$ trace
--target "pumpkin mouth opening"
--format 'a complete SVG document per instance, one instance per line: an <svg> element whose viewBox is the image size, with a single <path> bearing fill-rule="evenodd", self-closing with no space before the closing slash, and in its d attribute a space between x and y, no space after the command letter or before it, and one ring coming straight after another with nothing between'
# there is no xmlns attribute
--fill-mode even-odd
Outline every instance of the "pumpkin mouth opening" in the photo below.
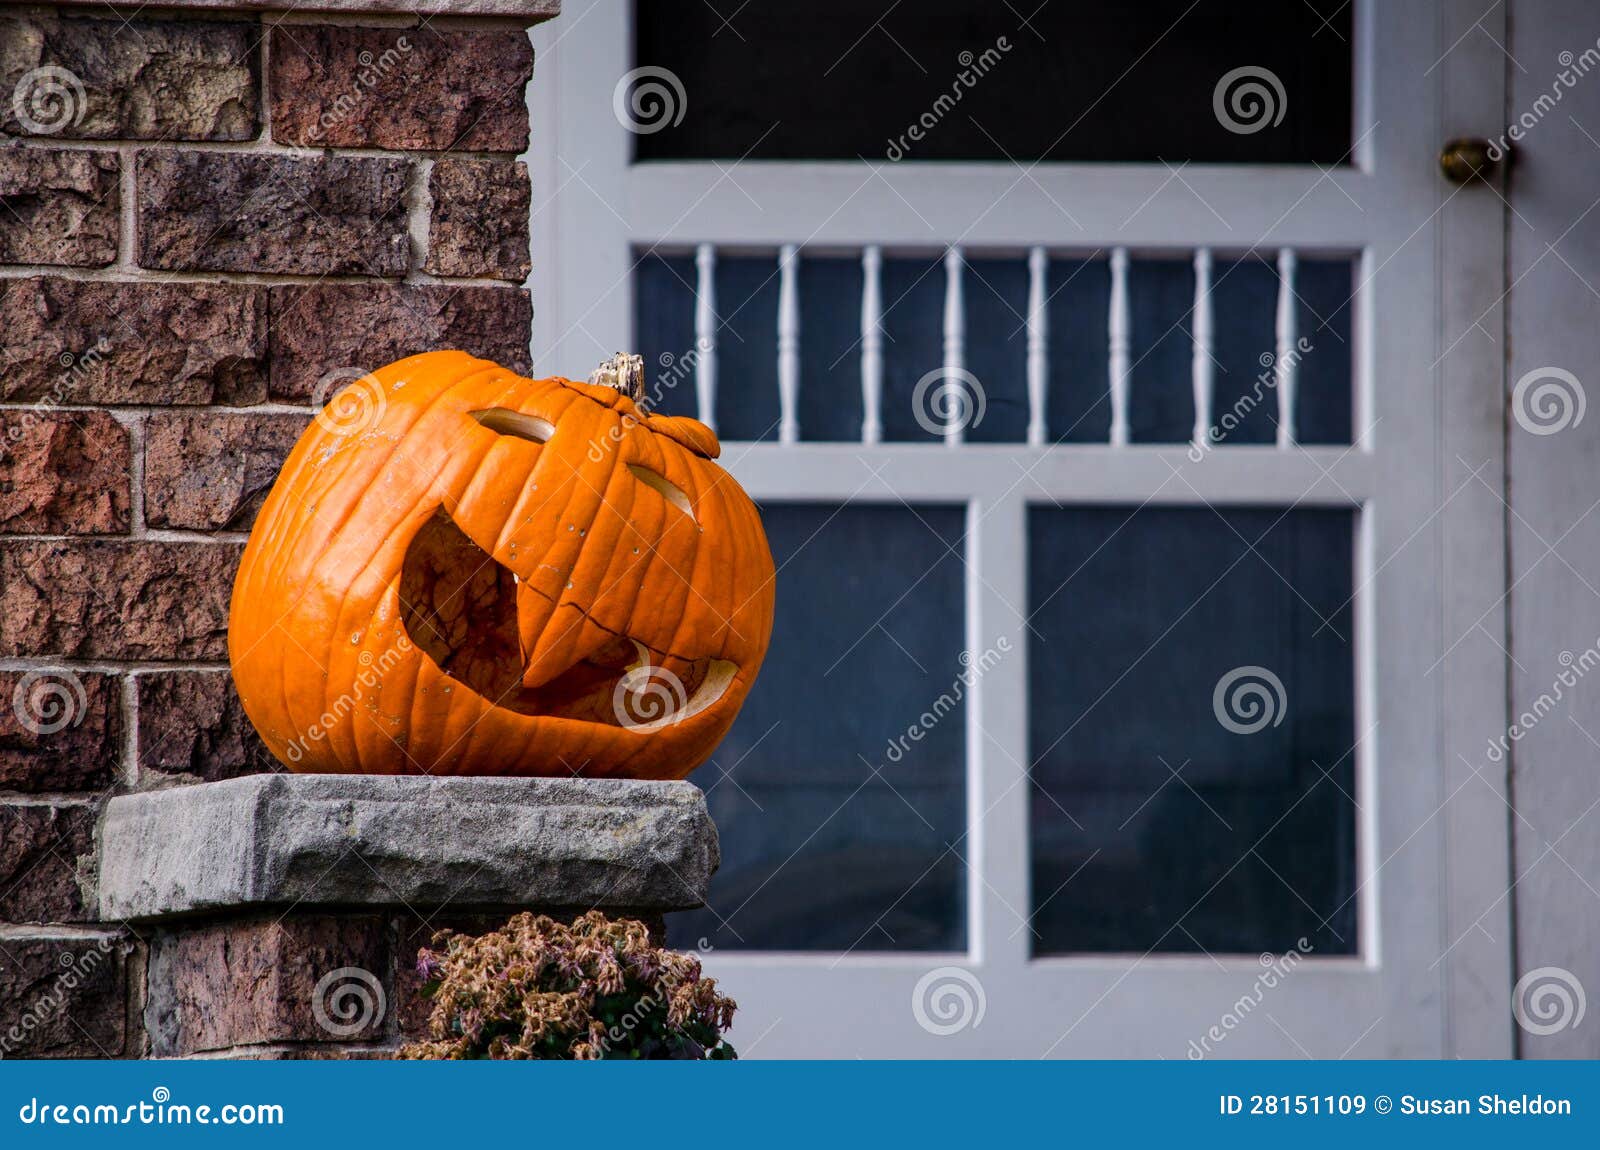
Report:
<svg viewBox="0 0 1600 1150"><path fill-rule="evenodd" d="M536 688L522 683L526 660L519 634L516 575L475 544L441 506L421 528L406 551L400 582L401 621L408 638L436 663L444 674L468 687L495 706L524 715L572 719L645 732L674 724L710 706L728 690L738 669L734 663L710 657L665 659L631 637L618 634Z"/></svg>

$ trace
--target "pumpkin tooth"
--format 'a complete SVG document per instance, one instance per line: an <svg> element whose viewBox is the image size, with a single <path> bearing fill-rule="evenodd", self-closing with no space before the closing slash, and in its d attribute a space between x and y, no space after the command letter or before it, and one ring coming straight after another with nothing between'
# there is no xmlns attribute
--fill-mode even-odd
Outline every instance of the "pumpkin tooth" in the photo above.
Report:
<svg viewBox="0 0 1600 1150"><path fill-rule="evenodd" d="M616 634L596 624L573 602L554 604L541 596L542 606L535 605L542 625L531 627L529 618L522 614L522 588L519 587L519 628L522 638L524 663L523 684L528 689L538 688L600 652L616 640Z"/></svg>

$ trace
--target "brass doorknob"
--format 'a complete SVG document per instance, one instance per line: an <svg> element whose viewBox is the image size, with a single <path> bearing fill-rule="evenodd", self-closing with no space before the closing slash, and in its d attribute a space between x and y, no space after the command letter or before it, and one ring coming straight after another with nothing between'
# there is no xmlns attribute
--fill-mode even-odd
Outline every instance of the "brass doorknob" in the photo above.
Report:
<svg viewBox="0 0 1600 1150"><path fill-rule="evenodd" d="M1439 156L1440 166L1446 178L1456 184L1466 184L1476 181L1491 179L1498 173L1505 153L1496 150L1489 140L1478 138L1455 138L1446 143Z"/></svg>

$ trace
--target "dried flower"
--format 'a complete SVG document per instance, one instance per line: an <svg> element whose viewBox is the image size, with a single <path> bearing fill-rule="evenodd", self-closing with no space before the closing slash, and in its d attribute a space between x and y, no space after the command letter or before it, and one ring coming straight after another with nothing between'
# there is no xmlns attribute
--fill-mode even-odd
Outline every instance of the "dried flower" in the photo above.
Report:
<svg viewBox="0 0 1600 1150"><path fill-rule="evenodd" d="M500 930L477 937L443 932L418 956L417 971L426 983L435 984L428 1039L404 1046L398 1057L416 1059L657 1059L664 1058L729 1059L737 1056L720 1034L730 1026L737 1004L717 991L714 979L704 978L698 958L653 947L645 924L631 919L612 920L592 910L566 926L544 915L518 914Z"/></svg>

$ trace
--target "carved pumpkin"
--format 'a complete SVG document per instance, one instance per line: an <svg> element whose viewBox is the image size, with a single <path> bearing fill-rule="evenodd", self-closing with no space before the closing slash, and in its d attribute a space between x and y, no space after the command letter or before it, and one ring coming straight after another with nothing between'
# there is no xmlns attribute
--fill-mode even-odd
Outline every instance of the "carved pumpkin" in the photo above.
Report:
<svg viewBox="0 0 1600 1150"><path fill-rule="evenodd" d="M559 378L531 380L460 352L437 352L401 360L342 389L300 438L262 508L236 578L230 618L230 663L246 711L273 753L294 770L319 772L682 777L703 761L730 726L766 654L773 612L773 563L755 506L735 481L713 461L721 449L711 429L691 419L642 412L642 363L623 356L588 384Z"/></svg>

